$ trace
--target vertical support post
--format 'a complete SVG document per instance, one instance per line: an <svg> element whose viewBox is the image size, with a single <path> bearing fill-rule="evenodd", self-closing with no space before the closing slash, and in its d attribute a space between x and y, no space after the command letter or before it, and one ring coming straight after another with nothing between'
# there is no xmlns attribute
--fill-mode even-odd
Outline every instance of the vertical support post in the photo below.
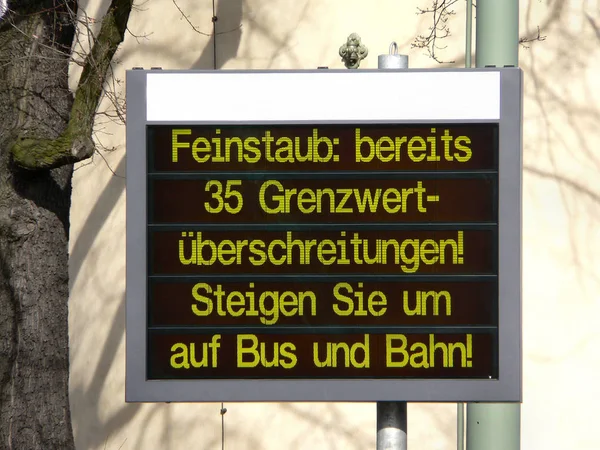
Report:
<svg viewBox="0 0 600 450"><path fill-rule="evenodd" d="M457 450L464 450L464 434L465 430L464 425L464 403L460 402L457 405Z"/></svg>
<svg viewBox="0 0 600 450"><path fill-rule="evenodd" d="M520 404L506 403L491 404L481 403L468 404L467 413L467 450L520 450Z"/></svg>
<svg viewBox="0 0 600 450"><path fill-rule="evenodd" d="M473 0L466 0L466 22L465 45L465 68L471 68L472 64L472 12Z"/></svg>
<svg viewBox="0 0 600 450"><path fill-rule="evenodd" d="M476 66L479 68L487 66L518 66L518 55L519 37L518 33L519 13L519 0L478 0L477 5L476 30ZM469 403L467 407L467 450L520 450L520 403Z"/></svg>
<svg viewBox="0 0 600 450"><path fill-rule="evenodd" d="M383 402L381 401L377 403L377 439L376 450L407 450L407 402Z"/></svg>
<svg viewBox="0 0 600 450"><path fill-rule="evenodd" d="M377 439L376 450L407 450L407 402L385 402L381 401L377 403ZM396 42L392 42L390 46L388 55L379 55L378 60L378 69L404 69L408 68L408 55L398 55L398 47Z"/></svg>
<svg viewBox="0 0 600 450"><path fill-rule="evenodd" d="M477 5L476 28L476 67L494 66L501 67L508 65L518 66L518 48L519 37L518 33L519 15L519 0L478 0Z"/></svg>

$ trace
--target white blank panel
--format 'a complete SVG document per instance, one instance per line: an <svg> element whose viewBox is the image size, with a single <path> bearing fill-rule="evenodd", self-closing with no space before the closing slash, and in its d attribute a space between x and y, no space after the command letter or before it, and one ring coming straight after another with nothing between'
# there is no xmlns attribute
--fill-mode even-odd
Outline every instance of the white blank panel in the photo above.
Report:
<svg viewBox="0 0 600 450"><path fill-rule="evenodd" d="M496 71L483 72L459 71L416 71L412 72L352 71L341 72L324 70L319 72L217 72L175 73L165 72L149 73L147 77L147 122L169 122L206 121L210 122L287 121L399 121L500 120L500 73Z"/></svg>

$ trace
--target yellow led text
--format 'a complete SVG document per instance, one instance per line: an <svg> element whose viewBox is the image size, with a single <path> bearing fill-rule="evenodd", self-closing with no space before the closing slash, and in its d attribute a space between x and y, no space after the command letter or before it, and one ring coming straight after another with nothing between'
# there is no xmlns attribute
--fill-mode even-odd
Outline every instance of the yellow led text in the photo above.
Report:
<svg viewBox="0 0 600 450"><path fill-rule="evenodd" d="M237 336L237 367L246 368L252 368L259 365L263 367L277 367L281 366L285 369L293 368L297 363L297 356L294 354L296 347L293 343L289 342L280 343L276 342L269 344L259 341L256 335L250 334L241 334Z"/></svg>
<svg viewBox="0 0 600 450"><path fill-rule="evenodd" d="M211 138L199 137L193 140L183 138L191 135L191 129L181 129L177 128L172 130L172 155L171 160L175 163L179 161L179 152L183 150L190 151L195 162L200 163L214 162L219 163L239 162L256 163L263 159L269 162L286 163L307 162L324 163L332 161L337 162L340 157L334 153L334 147L339 144L339 139L319 135L319 130L315 128L311 136L303 139L296 137L280 137L275 139L272 135L270 130L266 130L262 136L238 137L223 137L219 128L215 129L215 136Z"/></svg>
<svg viewBox="0 0 600 450"><path fill-rule="evenodd" d="M362 239L359 232L353 232L350 238L345 231L340 232L340 239L333 240L329 239L295 239L293 231L287 231L284 238L267 241L259 239L225 240L217 241L203 238L203 232L182 232L178 247L179 262L184 265L192 264L209 266L214 264L231 265L244 265L249 263L254 266L260 266L269 263L277 266L287 264L311 265L317 263L325 265L347 265L353 263L359 265L382 265L391 264L398 265L401 271L407 273L417 272L421 264L430 265L437 264L441 265L448 264L460 265L464 263L463 231L456 231L456 238L448 239L405 239L399 241L395 239Z"/></svg>
<svg viewBox="0 0 600 450"><path fill-rule="evenodd" d="M289 213L297 210L304 214L319 213L326 212L331 213L352 214L369 212L374 213L382 210L390 214L407 213L408 197L415 197L416 210L421 213L426 213L427 209L424 205L424 195L426 191L421 180L417 181L415 187L399 189L394 188L382 189L335 188L308 189L285 188L281 181L269 180L262 184L259 193L259 203L263 211L269 214ZM439 201L439 196L425 196L428 201Z"/></svg>
<svg viewBox="0 0 600 450"><path fill-rule="evenodd" d="M442 155L438 154L436 147L437 133L435 128L430 129L434 136L425 137L415 136L410 139L406 136L398 137L383 136L376 140L363 134L360 128L355 128L355 156L356 162L366 163L375 160L382 162L398 162L403 160L402 152L412 163L429 162L439 162L443 156L445 161L456 161L463 163L469 161L472 155L472 150L468 146L471 142L470 138L466 136L453 137L448 129L444 129L441 139L444 147Z"/></svg>
<svg viewBox="0 0 600 450"><path fill-rule="evenodd" d="M171 348L172 354L170 360L171 367L178 369L184 368L184 369L208 367L216 368L218 364L218 351L220 345L221 334L213 335L210 342L197 343L193 342L189 343L176 343Z"/></svg>
<svg viewBox="0 0 600 450"><path fill-rule="evenodd" d="M294 292L290 291L264 291L257 297L254 291L254 283L249 283L249 288L246 292L236 291L225 292L219 283L215 290L208 283L197 283L192 290L192 296L197 303L192 304L191 308L193 313L198 316L208 316L215 312L219 316L223 317L228 315L232 317L249 316L257 317L260 322L265 325L271 325L276 324L281 316L287 317L308 315L316 317L316 295L311 291Z"/></svg>
<svg viewBox="0 0 600 450"><path fill-rule="evenodd" d="M370 358L369 335L365 334L363 340L350 344L343 342L328 342L323 345L316 342L313 343L313 362L316 367L340 367L369 368L370 364Z"/></svg>
<svg viewBox="0 0 600 450"><path fill-rule="evenodd" d="M409 366L413 368L432 368L441 363L442 367L472 367L472 334L467 334L465 338L465 342L456 342L452 343L436 342L436 336L433 334L429 334L428 342L415 342L408 349L408 338L403 334L386 334L386 367L399 368Z"/></svg>

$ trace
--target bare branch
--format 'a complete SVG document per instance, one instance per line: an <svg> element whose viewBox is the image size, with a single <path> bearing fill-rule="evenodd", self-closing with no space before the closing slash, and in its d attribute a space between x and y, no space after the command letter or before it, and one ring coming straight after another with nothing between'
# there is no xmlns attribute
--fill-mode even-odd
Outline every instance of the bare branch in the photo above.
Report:
<svg viewBox="0 0 600 450"><path fill-rule="evenodd" d="M438 50L443 50L447 46L439 46L438 42L450 36L451 32L449 26L449 19L456 13L452 7L459 0L434 0L429 8L417 8L417 15L432 14L432 25L429 29L429 34L425 35L418 35L411 45L411 48L422 48L427 49L428 55L438 63L454 63L454 61L443 61L438 56Z"/></svg>
<svg viewBox="0 0 600 450"><path fill-rule="evenodd" d="M149 40L149 36L153 35L155 33L153 32L141 35L137 35L132 32L129 28L126 28L127 32L134 38L135 38L138 44L140 43L140 40Z"/></svg>
<svg viewBox="0 0 600 450"><path fill-rule="evenodd" d="M195 32L204 36L210 37L211 33L202 32L199 28L198 28L190 21L189 16L184 13L177 3L176 0L172 0L174 4L179 11L182 17L185 19Z"/></svg>
<svg viewBox="0 0 600 450"><path fill-rule="evenodd" d="M188 14L187 16L177 3L176 0L172 0L174 4L180 13L183 18L185 19L195 32L201 35L209 37L212 36L212 33L207 33L202 31L191 22ZM231 29L215 33L216 35L220 35L230 33L239 29L243 26L241 24ZM213 18L213 21L216 21L216 18Z"/></svg>
<svg viewBox="0 0 600 450"><path fill-rule="evenodd" d="M541 36L541 31L539 26L537 26L537 34L532 37L524 36L526 37L521 37L519 40L519 44L520 44L525 48L527 49L531 47L524 44L529 43L537 41L542 41L546 40L546 36Z"/></svg>
<svg viewBox="0 0 600 450"><path fill-rule="evenodd" d="M109 170L115 177L123 178L124 179L125 177L116 173L110 165L104 156L101 152L97 151L96 153L98 153L101 157Z"/></svg>

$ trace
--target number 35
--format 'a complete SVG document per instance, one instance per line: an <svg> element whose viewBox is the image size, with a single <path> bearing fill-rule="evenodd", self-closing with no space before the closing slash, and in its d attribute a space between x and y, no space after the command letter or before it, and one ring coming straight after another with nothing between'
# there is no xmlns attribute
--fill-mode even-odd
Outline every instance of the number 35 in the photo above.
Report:
<svg viewBox="0 0 600 450"><path fill-rule="evenodd" d="M211 200L204 203L207 212L216 214L222 212L224 207L226 212L232 214L236 214L241 211L243 204L243 198L240 192L234 188L237 186L241 186L241 180L227 180L224 195L223 194L223 183L218 180L211 180L206 183L205 192L211 192Z"/></svg>

